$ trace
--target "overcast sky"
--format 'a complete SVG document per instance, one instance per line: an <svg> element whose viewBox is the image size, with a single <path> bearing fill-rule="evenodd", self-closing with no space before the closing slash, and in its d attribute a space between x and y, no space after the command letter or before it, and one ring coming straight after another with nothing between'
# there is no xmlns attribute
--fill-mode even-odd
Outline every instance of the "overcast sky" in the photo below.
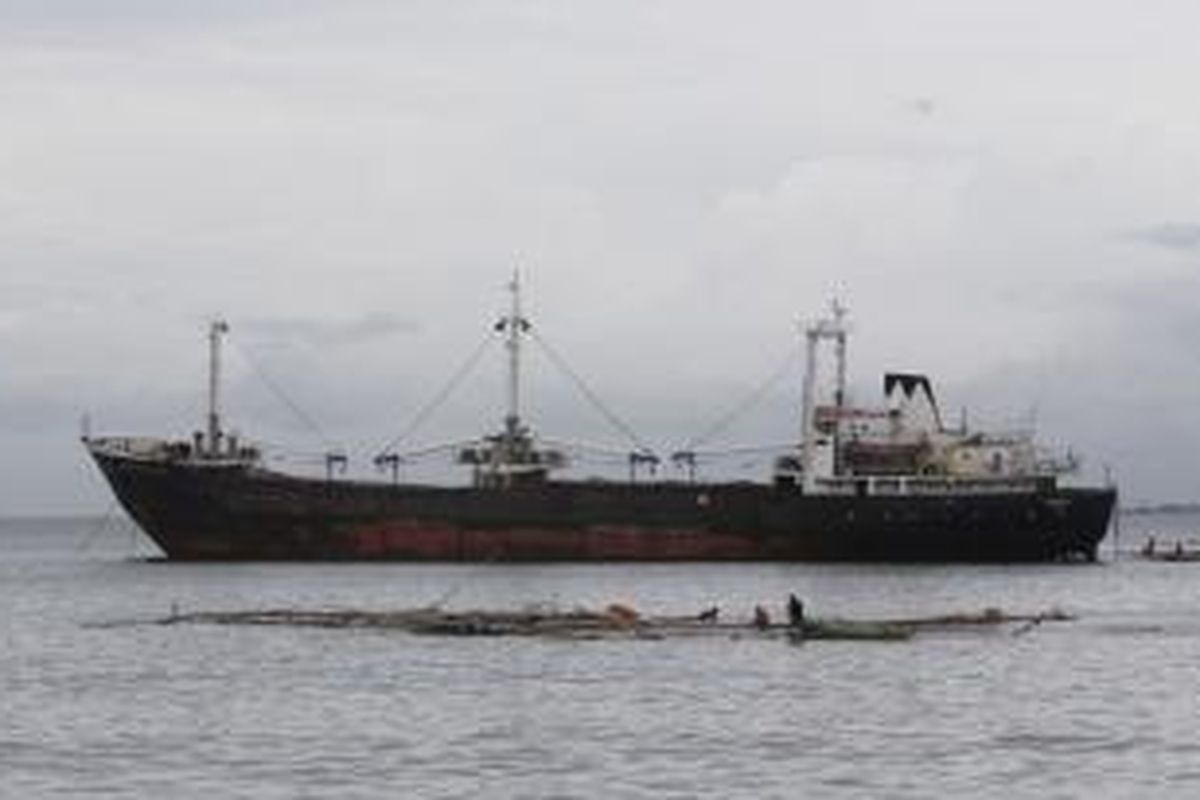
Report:
<svg viewBox="0 0 1200 800"><path fill-rule="evenodd" d="M0 0L0 446L4 455L0 514L104 510L110 496L76 440L85 411L97 432L187 435L203 415L205 321L220 313L231 322L227 406L230 427L302 453L326 444L256 377L256 363L330 440L364 462L408 422L474 349L506 302L504 282L519 263L538 331L641 437L669 453L760 384L796 346L797 319L819 313L835 292L849 305L855 325L850 369L856 400L876 399L883 369L928 370L949 410L971 405L971 419L1005 425L1035 420L1043 439L1081 452L1093 477L1110 465L1132 503L1200 497L1200 98L1199 6L1191 2L889 0L821 2L516 2L232 0ZM621 437L534 351L528 383L531 422L545 435L625 446ZM414 446L482 433L504 414L499 348L414 438ZM799 369L716 445L759 444L796 436Z"/></svg>

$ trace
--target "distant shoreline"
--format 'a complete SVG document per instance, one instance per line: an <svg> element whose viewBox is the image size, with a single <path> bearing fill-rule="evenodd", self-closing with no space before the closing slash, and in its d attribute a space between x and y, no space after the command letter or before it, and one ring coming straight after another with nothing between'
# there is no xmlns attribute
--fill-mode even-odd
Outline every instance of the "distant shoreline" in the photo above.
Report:
<svg viewBox="0 0 1200 800"><path fill-rule="evenodd" d="M1200 502L1174 502L1172 503L1150 504L1122 508L1120 512L1122 516L1131 516L1156 514L1169 515L1179 515L1200 513Z"/></svg>
<svg viewBox="0 0 1200 800"><path fill-rule="evenodd" d="M28 522L96 520L110 515L116 518L129 519L123 510L104 512L105 511L61 513L30 513L0 514L0 522ZM1121 516L1200 514L1200 502L1188 501L1190 502L1171 502L1135 505L1121 508L1119 512Z"/></svg>

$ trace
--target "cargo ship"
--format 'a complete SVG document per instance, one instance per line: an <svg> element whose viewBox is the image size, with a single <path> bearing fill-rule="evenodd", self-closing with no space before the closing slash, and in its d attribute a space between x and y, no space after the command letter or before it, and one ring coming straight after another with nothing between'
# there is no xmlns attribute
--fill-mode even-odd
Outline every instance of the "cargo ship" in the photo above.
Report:
<svg viewBox="0 0 1200 800"><path fill-rule="evenodd" d="M207 426L186 440L84 434L84 444L125 510L170 560L374 560L498 562L769 561L958 562L1095 561L1116 499L1115 487L1069 487L1064 480L1074 459L1048 458L1029 433L992 434L945 425L929 378L908 372L884 375L882 405L857 408L846 401L846 311L835 303L830 313L804 327L805 368L800 401L800 436L758 482L675 479L635 480L637 464L659 461L650 451L632 452L629 480L563 479L553 474L567 465L567 454L537 439L519 412L521 343L531 330L514 277L510 308L495 326L508 351L508 403L501 430L460 448L455 459L470 476L458 486L402 482L395 469L401 455L381 452L375 463L394 467L391 481L302 476L267 467L259 449L223 431L219 404L221 344L228 327L219 321L209 329L210 364ZM832 343L836 358L831 398L818 391L819 351ZM694 451L673 454L676 464L695 464Z"/></svg>

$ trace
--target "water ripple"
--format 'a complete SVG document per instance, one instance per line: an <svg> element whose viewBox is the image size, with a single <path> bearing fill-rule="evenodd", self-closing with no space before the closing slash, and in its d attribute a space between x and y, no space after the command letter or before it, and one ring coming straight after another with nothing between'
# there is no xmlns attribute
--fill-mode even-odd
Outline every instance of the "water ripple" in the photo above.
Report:
<svg viewBox="0 0 1200 800"><path fill-rule="evenodd" d="M0 765L5 793L15 796L337 798L663 798L1190 797L1200 789L1191 694L1200 657L1200 584L1193 573L1130 561L1090 568L729 565L519 568L392 565L144 565L61 552L38 539L15 559L0 558ZM419 605L451 582L463 584L462 605L518 607L552 597L594 606L615 600L666 613L690 613L717 600L729 614L800 591L816 613L843 616L896 616L996 606L1024 610L1061 606L1080 615L1078 623L1046 624L1022 637L979 633L924 636L894 647L818 642L799 647L754 638L657 642L565 642L500 639L446 640L384 632L116 624L153 618L178 604L187 609L301 606L385 608Z"/></svg>

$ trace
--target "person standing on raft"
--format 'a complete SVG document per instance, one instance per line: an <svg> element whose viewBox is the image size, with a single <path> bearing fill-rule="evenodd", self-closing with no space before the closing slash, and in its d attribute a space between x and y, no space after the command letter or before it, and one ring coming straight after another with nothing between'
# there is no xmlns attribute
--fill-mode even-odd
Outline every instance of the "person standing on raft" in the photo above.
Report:
<svg viewBox="0 0 1200 800"><path fill-rule="evenodd" d="M789 595L788 604L788 611L789 623L792 628L802 629L806 626L806 622L803 602L793 593Z"/></svg>
<svg viewBox="0 0 1200 800"><path fill-rule="evenodd" d="M753 610L753 625L759 630L767 630L770 626L770 618L766 609L761 605L756 605Z"/></svg>

